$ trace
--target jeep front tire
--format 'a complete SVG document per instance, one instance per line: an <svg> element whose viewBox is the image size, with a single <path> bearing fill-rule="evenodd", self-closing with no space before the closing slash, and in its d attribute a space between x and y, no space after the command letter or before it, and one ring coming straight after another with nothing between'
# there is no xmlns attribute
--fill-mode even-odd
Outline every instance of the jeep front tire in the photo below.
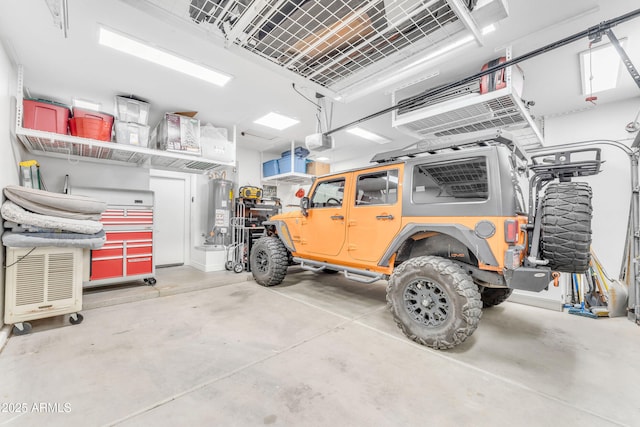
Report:
<svg viewBox="0 0 640 427"><path fill-rule="evenodd" d="M250 255L250 265L253 277L258 284L268 287L277 285L281 283L285 277L288 265L288 251L278 237L270 236L258 239L252 247Z"/></svg>
<svg viewBox="0 0 640 427"><path fill-rule="evenodd" d="M592 207L591 203L592 191L589 185L583 182L564 182L548 184L542 203L542 209L541 248L542 258L549 261L548 266L554 271L574 273L583 273L588 270L590 258Z"/></svg>
<svg viewBox="0 0 640 427"><path fill-rule="evenodd" d="M451 348L465 341L476 329L482 314L482 304L477 286L466 272L452 261L437 256L423 256L406 261L396 268L391 277L387 289L387 303L398 326L407 337L423 345L438 349L446 349Z"/></svg>

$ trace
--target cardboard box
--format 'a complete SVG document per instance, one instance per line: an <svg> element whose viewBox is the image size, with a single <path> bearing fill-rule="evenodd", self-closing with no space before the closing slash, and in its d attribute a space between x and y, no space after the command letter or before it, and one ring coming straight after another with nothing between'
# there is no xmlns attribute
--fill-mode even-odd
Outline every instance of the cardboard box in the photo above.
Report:
<svg viewBox="0 0 640 427"><path fill-rule="evenodd" d="M192 117L181 115L174 113L165 113L164 117L156 127L153 132L152 139L154 143L154 147L159 150L164 150L186 154L201 155L200 132L200 124L199 120Z"/></svg>
<svg viewBox="0 0 640 427"><path fill-rule="evenodd" d="M306 172L307 174L316 175L322 175L329 174L330 172L330 165L326 163L323 163L314 161L306 164Z"/></svg>

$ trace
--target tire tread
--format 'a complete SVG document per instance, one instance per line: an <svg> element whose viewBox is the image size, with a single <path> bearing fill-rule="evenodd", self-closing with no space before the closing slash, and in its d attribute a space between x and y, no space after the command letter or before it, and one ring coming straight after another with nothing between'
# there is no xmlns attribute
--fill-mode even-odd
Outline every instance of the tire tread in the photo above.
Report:
<svg viewBox="0 0 640 427"><path fill-rule="evenodd" d="M549 265L553 270L561 272L582 273L588 270L590 260L592 205L591 206L592 191L589 185L583 182L569 182L567 183L553 183L548 186L542 202L542 216L541 253L543 258L549 261Z"/></svg>
<svg viewBox="0 0 640 427"><path fill-rule="evenodd" d="M477 329L482 313L482 302L476 285L464 270L452 261L443 258L432 256L423 256L407 260L395 269L387 285L387 307L392 313L397 325L407 337L420 344L437 349L450 349L462 343ZM449 276L456 285L454 291L467 300L462 309L462 317L467 325L458 328L448 337L444 339L437 336L430 338L420 337L412 333L396 314L391 296L392 291L396 285L396 279L408 269L422 269L428 266L434 269L442 276Z"/></svg>
<svg viewBox="0 0 640 427"><path fill-rule="evenodd" d="M274 286L279 284L283 281L286 274L289 263L288 258L288 252L286 248L279 238L274 236L268 236L266 237L262 237L256 241L252 249L252 255L254 250L259 250L261 246L265 245L265 250L268 251L270 263L272 263L271 274L265 277L256 276L256 273L253 261L253 257L251 255L251 267L254 279L257 283L263 286L268 287Z"/></svg>

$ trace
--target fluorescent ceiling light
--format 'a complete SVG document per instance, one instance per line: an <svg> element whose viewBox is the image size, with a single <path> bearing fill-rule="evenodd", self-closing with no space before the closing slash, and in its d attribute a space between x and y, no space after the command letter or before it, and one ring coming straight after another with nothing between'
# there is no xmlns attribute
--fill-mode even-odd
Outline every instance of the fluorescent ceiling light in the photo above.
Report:
<svg viewBox="0 0 640 427"><path fill-rule="evenodd" d="M583 95L587 95L615 88L617 84L621 61L619 56L613 45L608 44L584 51L579 54L581 70L582 84L582 89ZM622 39L619 44L624 45L626 39Z"/></svg>
<svg viewBox="0 0 640 427"><path fill-rule="evenodd" d="M322 156L321 157L317 157L316 160L319 161L329 161L330 159L330 158Z"/></svg>
<svg viewBox="0 0 640 427"><path fill-rule="evenodd" d="M486 35L495 31L496 29L496 28L495 24L491 24L481 29L481 33L482 35Z"/></svg>
<svg viewBox="0 0 640 427"><path fill-rule="evenodd" d="M222 87L231 80L232 76L214 70L197 64L173 54L153 47L125 36L116 33L101 27L99 37L99 44L106 46L168 68Z"/></svg>
<svg viewBox="0 0 640 427"><path fill-rule="evenodd" d="M72 101L72 105L77 108L88 109L88 110L99 111L101 106L102 105L94 102L73 98Z"/></svg>
<svg viewBox="0 0 640 427"><path fill-rule="evenodd" d="M469 34L428 53L424 56L402 67L381 79L366 83L365 85L356 85L357 89L345 95L348 99L352 100L368 94L391 84L396 83L414 75L424 67L431 66L428 62L438 59L443 56L476 40L473 35ZM481 29L481 34L485 35L493 32L497 29L495 24L489 24ZM342 95L335 99L338 101L342 100ZM434 74L428 77L432 77L439 74Z"/></svg>
<svg viewBox="0 0 640 427"><path fill-rule="evenodd" d="M282 130L292 126L300 122L298 120L273 112L271 112L266 115L254 121L254 123L269 127L278 130Z"/></svg>
<svg viewBox="0 0 640 427"><path fill-rule="evenodd" d="M346 130L347 132L365 139L375 142L379 144L384 144L392 142L387 138L369 131L359 127L355 127Z"/></svg>
<svg viewBox="0 0 640 427"><path fill-rule="evenodd" d="M467 44L475 40L472 34L466 36L446 45L441 48L436 50L400 69L399 72L412 68L427 61L434 59L443 55L451 51ZM481 29L481 33L484 35L493 32L496 28L494 24L491 24Z"/></svg>

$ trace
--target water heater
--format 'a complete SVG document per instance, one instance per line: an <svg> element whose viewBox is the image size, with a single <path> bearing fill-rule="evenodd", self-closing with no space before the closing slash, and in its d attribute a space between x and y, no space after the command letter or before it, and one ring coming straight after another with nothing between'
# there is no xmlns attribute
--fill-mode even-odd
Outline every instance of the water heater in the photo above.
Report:
<svg viewBox="0 0 640 427"><path fill-rule="evenodd" d="M207 218L207 230L205 234L205 244L210 245L229 245L231 241L231 225L230 221L233 210L233 182L225 179L213 179L209 181L209 198Z"/></svg>

